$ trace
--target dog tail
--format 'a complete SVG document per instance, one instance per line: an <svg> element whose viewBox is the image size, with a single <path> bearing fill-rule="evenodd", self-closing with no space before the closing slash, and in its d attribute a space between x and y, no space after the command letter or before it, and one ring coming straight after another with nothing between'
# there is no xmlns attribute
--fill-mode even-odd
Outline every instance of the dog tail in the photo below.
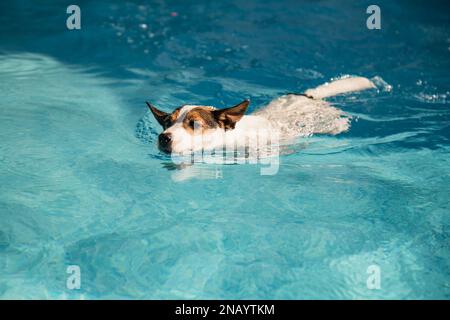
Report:
<svg viewBox="0 0 450 320"><path fill-rule="evenodd" d="M337 95L345 93L359 91L373 88L377 88L376 87L373 82L366 78L362 77L351 77L333 81L319 86L313 89L309 89L305 91L304 95L313 99L320 99Z"/></svg>

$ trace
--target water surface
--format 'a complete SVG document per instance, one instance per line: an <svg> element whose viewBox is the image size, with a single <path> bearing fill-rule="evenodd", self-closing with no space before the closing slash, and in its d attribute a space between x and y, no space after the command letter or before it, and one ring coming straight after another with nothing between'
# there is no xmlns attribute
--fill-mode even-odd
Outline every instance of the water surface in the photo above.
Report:
<svg viewBox="0 0 450 320"><path fill-rule="evenodd" d="M70 31L65 28L66 8L56 0L37 5L26 1L3 2L0 10L0 298L10 298L291 299L415 299L450 299L449 169L450 131L450 24L446 2L378 1L382 14L382 30L368 30L365 24L368 1L234 1L202 3L191 1L131 1L111 4L106 1L78 1L82 14L82 30ZM160 128L148 113L144 101L149 100L168 112L185 102L226 107L250 97L252 112L282 93L302 91L343 75L360 75L375 79L378 89L329 99L333 104L352 116L351 130L336 136L317 135L300 139L290 153L282 155L277 175L261 176L259 165L197 165L178 171L153 143ZM80 265L82 275L81 290L66 289L68 265ZM381 271L381 289L367 289L368 266L377 264Z"/></svg>

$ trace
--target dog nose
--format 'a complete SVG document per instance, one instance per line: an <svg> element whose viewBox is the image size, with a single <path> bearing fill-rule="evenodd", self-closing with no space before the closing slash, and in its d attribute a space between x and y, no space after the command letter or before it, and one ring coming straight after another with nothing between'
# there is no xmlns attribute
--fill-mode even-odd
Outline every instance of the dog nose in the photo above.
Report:
<svg viewBox="0 0 450 320"><path fill-rule="evenodd" d="M161 133L159 136L159 142L160 146L168 146L172 140L172 137L170 133Z"/></svg>

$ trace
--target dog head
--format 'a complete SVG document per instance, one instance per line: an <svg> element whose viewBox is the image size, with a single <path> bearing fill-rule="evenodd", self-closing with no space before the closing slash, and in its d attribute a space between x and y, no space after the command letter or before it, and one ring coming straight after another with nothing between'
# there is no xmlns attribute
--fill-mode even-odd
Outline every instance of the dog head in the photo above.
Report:
<svg viewBox="0 0 450 320"><path fill-rule="evenodd" d="M180 153L188 151L195 151L217 146L223 138L225 132L235 129L236 124L244 115L249 104L249 100L245 100L240 103L232 107L224 109L219 109L209 106L205 106L185 105L176 109L171 113L167 113L158 109L149 102L147 104L155 118L164 130L158 137L158 145L161 150L167 153Z"/></svg>

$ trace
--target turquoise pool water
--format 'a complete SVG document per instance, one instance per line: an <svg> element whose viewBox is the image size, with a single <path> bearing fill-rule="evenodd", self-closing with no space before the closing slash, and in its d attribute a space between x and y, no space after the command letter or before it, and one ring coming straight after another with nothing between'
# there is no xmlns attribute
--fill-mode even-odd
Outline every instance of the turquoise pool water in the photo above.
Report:
<svg viewBox="0 0 450 320"><path fill-rule="evenodd" d="M69 31L66 27L66 7L56 0L37 5L27 1L0 2L0 298L59 298L81 299L116 298L183 299L187 298L228 299L450 299L450 140L450 21L445 1L376 1L381 8L382 30L367 30L366 25L368 1L234 1L221 2L171 1L138 2L76 1L81 9L81 30ZM281 156L277 175L261 176L259 165L198 165L177 171L166 156L158 152L154 140L160 129L148 114L144 101L149 99L166 111L187 102L226 107L250 97L252 111L285 92L298 92L346 74L366 76L375 80L379 89L328 99L353 117L350 131L337 136L316 136L300 139L291 152ZM80 266L81 288L73 291L66 286L69 265ZM368 267L378 266L381 281L379 290L367 287Z"/></svg>

